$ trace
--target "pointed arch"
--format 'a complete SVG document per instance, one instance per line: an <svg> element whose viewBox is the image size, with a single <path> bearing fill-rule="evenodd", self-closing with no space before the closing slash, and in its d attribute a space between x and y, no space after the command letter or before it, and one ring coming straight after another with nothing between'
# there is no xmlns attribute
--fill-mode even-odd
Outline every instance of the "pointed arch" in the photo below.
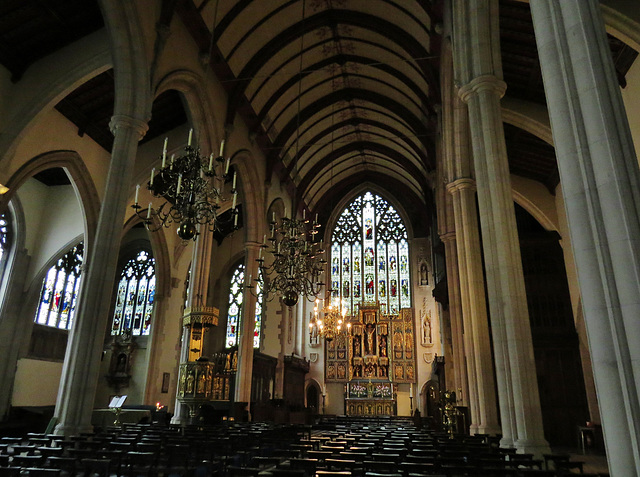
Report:
<svg viewBox="0 0 640 477"><path fill-rule="evenodd" d="M83 212L85 235L85 252L88 257L88 252L93 245L100 207L100 198L89 171L79 154L74 151L61 150L48 152L35 157L24 164L14 173L7 183L10 190L5 195L1 196L0 208L14 197L15 193L26 180L38 173L51 168L59 167L64 169L70 178Z"/></svg>
<svg viewBox="0 0 640 477"><path fill-rule="evenodd" d="M155 91L155 97L169 90L175 90L183 94L187 105L187 113L196 132L202 149L210 151L217 151L216 143L217 145L224 136L224 132L220 128L219 123L213 113L214 109L210 104L208 95L206 93L206 87L202 76L190 70L176 70L167 74L159 81Z"/></svg>

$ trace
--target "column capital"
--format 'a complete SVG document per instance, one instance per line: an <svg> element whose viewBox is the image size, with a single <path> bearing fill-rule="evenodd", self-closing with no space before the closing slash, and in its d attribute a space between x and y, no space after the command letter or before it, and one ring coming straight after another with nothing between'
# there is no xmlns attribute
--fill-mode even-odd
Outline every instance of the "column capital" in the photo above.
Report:
<svg viewBox="0 0 640 477"><path fill-rule="evenodd" d="M246 241L244 245L246 249L256 249L256 250L262 246L263 244L259 242L255 241Z"/></svg>
<svg viewBox="0 0 640 477"><path fill-rule="evenodd" d="M453 181L447 184L446 187L447 191L452 194L455 192L461 191L466 189L475 191L477 187L476 188L476 183L475 179L466 177L464 178L460 178Z"/></svg>
<svg viewBox="0 0 640 477"><path fill-rule="evenodd" d="M148 122L126 115L113 115L109 123L109 127L113 135L115 135L118 129L125 128L132 129L138 133L139 138L138 141L142 139L148 130Z"/></svg>
<svg viewBox="0 0 640 477"><path fill-rule="evenodd" d="M507 87L506 83L495 76L496 75L482 75L475 78L467 84L460 87L458 91L459 96L463 102L468 103L472 96L484 91L492 91L497 94L498 98L502 98L504 95Z"/></svg>
<svg viewBox="0 0 640 477"><path fill-rule="evenodd" d="M444 243L454 242L456 239L456 233L454 232L447 232L445 233L440 235L440 240Z"/></svg>

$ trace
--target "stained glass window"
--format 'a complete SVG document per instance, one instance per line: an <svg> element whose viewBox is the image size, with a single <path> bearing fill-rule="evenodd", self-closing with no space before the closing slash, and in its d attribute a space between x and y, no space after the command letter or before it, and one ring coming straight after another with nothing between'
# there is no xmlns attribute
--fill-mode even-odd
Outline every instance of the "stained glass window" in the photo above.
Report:
<svg viewBox="0 0 640 477"><path fill-rule="evenodd" d="M244 264L240 264L235 270L232 276L229 294L229 302L227 318L226 347L229 348L238 345L238 327L240 327L242 306L244 295L244 276L245 268ZM255 349L260 347L261 331L261 321L263 301L262 287L258 286L258 293L256 301L253 345Z"/></svg>
<svg viewBox="0 0 640 477"><path fill-rule="evenodd" d="M111 336L120 334L129 329L132 335L149 335L154 302L156 284L155 271L155 260L147 251L141 251L126 263L121 273L117 291L115 310L111 330Z"/></svg>
<svg viewBox="0 0 640 477"><path fill-rule="evenodd" d="M260 348L261 328L261 320L263 300L263 295L262 288L260 284L264 283L261 275L259 282L258 289L258 293L256 301L255 314L254 337L254 348ZM260 276L262 272L260 269Z"/></svg>
<svg viewBox="0 0 640 477"><path fill-rule="evenodd" d="M331 242L331 282L332 294L345 302L350 314L356 313L357 304L364 302L380 302L384 313L396 315L401 308L411 307L411 296L408 237L405 225L396 210L384 199L368 191L354 200L343 210L334 229Z"/></svg>
<svg viewBox="0 0 640 477"><path fill-rule="evenodd" d="M34 321L39 324L65 329L71 329L75 310L76 300L80 284L81 268L83 261L83 243L81 242L70 250L49 269L43 281L39 303Z"/></svg>
<svg viewBox="0 0 640 477"><path fill-rule="evenodd" d="M0 262L1 264L4 257L4 255L8 248L8 228L9 226L7 218L5 214L0 214Z"/></svg>
<svg viewBox="0 0 640 477"><path fill-rule="evenodd" d="M238 333L238 327L239 325L244 294L244 264L240 264L234 271L232 276L229 294L229 303L227 319L226 346L229 348L237 345Z"/></svg>

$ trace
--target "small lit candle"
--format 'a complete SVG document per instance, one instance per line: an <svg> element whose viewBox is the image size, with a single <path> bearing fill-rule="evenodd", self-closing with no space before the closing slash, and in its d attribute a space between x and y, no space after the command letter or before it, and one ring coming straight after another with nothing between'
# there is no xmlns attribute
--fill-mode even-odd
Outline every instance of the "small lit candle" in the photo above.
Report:
<svg viewBox="0 0 640 477"><path fill-rule="evenodd" d="M209 166L209 170L210 172L213 168L213 163L214 155L213 151L210 155Z"/></svg>
<svg viewBox="0 0 640 477"><path fill-rule="evenodd" d="M236 173L234 172L232 187L232 189L236 189Z"/></svg>
<svg viewBox="0 0 640 477"><path fill-rule="evenodd" d="M264 234L263 237L263 242L262 242L264 246L266 243L266 234Z"/></svg>
<svg viewBox="0 0 640 477"><path fill-rule="evenodd" d="M413 398L413 388L411 384L410 383L410 388L409 397L412 398Z"/></svg>
<svg viewBox="0 0 640 477"><path fill-rule="evenodd" d="M163 150L163 168L164 166L164 162L166 159L167 148L168 142L168 137L165 137L164 141Z"/></svg>
<svg viewBox="0 0 640 477"><path fill-rule="evenodd" d="M171 158L170 159L170 170L172 170L173 169L174 161L175 154L172 154Z"/></svg>
<svg viewBox="0 0 640 477"><path fill-rule="evenodd" d="M306 209L303 208L303 220L306 220Z"/></svg>
<svg viewBox="0 0 640 477"><path fill-rule="evenodd" d="M220 154L218 155L222 157L224 154L225 142L224 138L221 142L219 153Z"/></svg>
<svg viewBox="0 0 640 477"><path fill-rule="evenodd" d="M261 260L262 256L262 247L260 247L259 250L259 256L258 260Z"/></svg>
<svg viewBox="0 0 640 477"><path fill-rule="evenodd" d="M188 137L188 142L187 146L191 146L193 132L193 128L190 128L189 134Z"/></svg>
<svg viewBox="0 0 640 477"><path fill-rule="evenodd" d="M233 196L233 202L232 209L235 209L236 207L237 193L234 193Z"/></svg>
<svg viewBox="0 0 640 477"><path fill-rule="evenodd" d="M148 206L147 217L145 218L150 219L151 215L151 209L152 203L150 202Z"/></svg>
<svg viewBox="0 0 640 477"><path fill-rule="evenodd" d="M140 184L136 185L135 200L135 204L138 204L139 193L140 185L138 185Z"/></svg>
<svg viewBox="0 0 640 477"><path fill-rule="evenodd" d="M150 184L148 185L153 186L153 182L155 173L155 168L152 168L151 173L150 180Z"/></svg>
<svg viewBox="0 0 640 477"><path fill-rule="evenodd" d="M275 212L272 212L272 222L275 223L276 219L276 217Z"/></svg>
<svg viewBox="0 0 640 477"><path fill-rule="evenodd" d="M228 174L230 163L230 157L228 157L226 162L225 169L225 175L229 175Z"/></svg>
<svg viewBox="0 0 640 477"><path fill-rule="evenodd" d="M253 286L252 281L252 274L250 274L249 277L248 285L246 285L250 288L254 287Z"/></svg>
<svg viewBox="0 0 640 477"><path fill-rule="evenodd" d="M234 217L234 228L237 227L238 219L238 214L235 214Z"/></svg>
<svg viewBox="0 0 640 477"><path fill-rule="evenodd" d="M179 194L181 189L182 178L182 174L179 174L178 182L177 185L176 194Z"/></svg>

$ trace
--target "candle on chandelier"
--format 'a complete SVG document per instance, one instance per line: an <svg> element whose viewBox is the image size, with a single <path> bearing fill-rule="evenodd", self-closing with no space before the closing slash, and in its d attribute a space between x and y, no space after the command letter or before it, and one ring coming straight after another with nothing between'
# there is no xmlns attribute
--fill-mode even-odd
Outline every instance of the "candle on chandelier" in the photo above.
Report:
<svg viewBox="0 0 640 477"><path fill-rule="evenodd" d="M178 181L177 185L176 194L179 194L181 189L182 178L182 174L179 174Z"/></svg>
<svg viewBox="0 0 640 477"><path fill-rule="evenodd" d="M163 150L163 168L165 163L167 150L168 141L168 137L165 137L164 141Z"/></svg>
<svg viewBox="0 0 640 477"><path fill-rule="evenodd" d="M173 169L174 161L175 154L172 154L171 158L170 159L170 170L172 170Z"/></svg>
<svg viewBox="0 0 640 477"><path fill-rule="evenodd" d="M410 388L409 397L412 398L413 398L413 389L412 384L410 384Z"/></svg>
<svg viewBox="0 0 640 477"><path fill-rule="evenodd" d="M147 217L145 218L150 219L151 215L151 209L152 203L150 202L148 206Z"/></svg>
<svg viewBox="0 0 640 477"><path fill-rule="evenodd" d="M234 172L232 187L232 189L236 189L236 172Z"/></svg>
<svg viewBox="0 0 640 477"><path fill-rule="evenodd" d="M221 142L219 153L220 154L218 155L222 157L224 154L225 141L224 138Z"/></svg>
<svg viewBox="0 0 640 477"><path fill-rule="evenodd" d="M213 163L214 155L213 151L210 155L209 166L209 170L210 172L213 168Z"/></svg>
<svg viewBox="0 0 640 477"><path fill-rule="evenodd" d="M135 200L135 204L138 204L139 193L140 185L138 184L136 185Z"/></svg>
<svg viewBox="0 0 640 477"><path fill-rule="evenodd" d="M150 184L148 185L153 186L153 182L155 173L155 168L152 168L151 173L150 180Z"/></svg>
<svg viewBox="0 0 640 477"><path fill-rule="evenodd" d="M237 193L234 193L233 196L233 202L232 209L235 209L236 207Z"/></svg>
<svg viewBox="0 0 640 477"><path fill-rule="evenodd" d="M193 128L190 128L188 139L188 143L187 146L191 146L193 132Z"/></svg>
<svg viewBox="0 0 640 477"><path fill-rule="evenodd" d="M237 227L238 219L238 214L235 214L234 217L234 228ZM234 197L235 199L235 196Z"/></svg>

